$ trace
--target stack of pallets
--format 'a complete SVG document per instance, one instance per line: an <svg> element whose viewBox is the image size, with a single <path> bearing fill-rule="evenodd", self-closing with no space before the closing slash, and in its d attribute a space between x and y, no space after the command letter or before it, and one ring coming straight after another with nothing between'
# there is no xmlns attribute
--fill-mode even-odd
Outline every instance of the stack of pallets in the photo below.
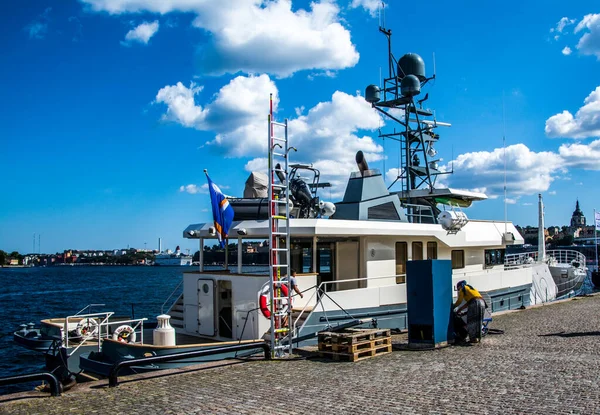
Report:
<svg viewBox="0 0 600 415"><path fill-rule="evenodd" d="M318 348L321 357L327 357L336 360L345 360L354 362L379 355L386 354L392 351L391 333L389 329L347 329L341 332L323 332L318 335Z"/></svg>

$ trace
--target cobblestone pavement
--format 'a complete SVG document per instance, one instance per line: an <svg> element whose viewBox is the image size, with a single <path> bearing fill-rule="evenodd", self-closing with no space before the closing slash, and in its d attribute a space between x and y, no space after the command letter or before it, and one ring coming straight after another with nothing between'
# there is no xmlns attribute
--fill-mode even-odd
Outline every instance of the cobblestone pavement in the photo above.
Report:
<svg viewBox="0 0 600 415"><path fill-rule="evenodd" d="M492 327L505 330L505 335L489 335L478 345L467 347L456 346L434 351L409 351L403 350L353 363L335 362L319 359L300 359L289 361L258 361L204 370L124 382L117 388L106 388L106 380L81 386L58 397L15 399L0 404L0 414L89 414L100 413L123 414L304 414L424 414L476 413L481 414L533 413L542 414L600 414L600 295L596 295L493 317Z"/></svg>

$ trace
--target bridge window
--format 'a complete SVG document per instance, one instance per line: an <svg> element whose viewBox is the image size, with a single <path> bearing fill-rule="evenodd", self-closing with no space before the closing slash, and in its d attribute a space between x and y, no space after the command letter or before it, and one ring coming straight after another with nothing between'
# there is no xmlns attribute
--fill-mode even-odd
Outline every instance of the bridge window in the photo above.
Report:
<svg viewBox="0 0 600 415"><path fill-rule="evenodd" d="M421 242L413 242L412 245L412 260L422 260L423 258L423 243Z"/></svg>
<svg viewBox="0 0 600 415"><path fill-rule="evenodd" d="M452 250L451 253L452 269L458 269L463 268L465 267L464 254L464 250Z"/></svg>
<svg viewBox="0 0 600 415"><path fill-rule="evenodd" d="M396 284L406 283L406 276L405 278L406 270L406 266L408 257L407 248L407 242L397 242L395 247L396 267Z"/></svg>
<svg viewBox="0 0 600 415"><path fill-rule="evenodd" d="M489 250L485 250L485 266L488 267L496 265L500 265L504 264L505 249L491 249Z"/></svg>
<svg viewBox="0 0 600 415"><path fill-rule="evenodd" d="M429 260L433 260L437 259L437 242L427 242L427 259Z"/></svg>

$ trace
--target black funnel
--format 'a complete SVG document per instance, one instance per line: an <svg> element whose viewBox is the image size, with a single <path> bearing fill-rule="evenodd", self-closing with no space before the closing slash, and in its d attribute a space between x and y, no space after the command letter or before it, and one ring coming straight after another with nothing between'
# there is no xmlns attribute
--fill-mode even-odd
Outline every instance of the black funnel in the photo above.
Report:
<svg viewBox="0 0 600 415"><path fill-rule="evenodd" d="M356 155L355 160L362 175L366 170L370 169L369 168L368 165L364 157L364 155L362 151L358 151Z"/></svg>

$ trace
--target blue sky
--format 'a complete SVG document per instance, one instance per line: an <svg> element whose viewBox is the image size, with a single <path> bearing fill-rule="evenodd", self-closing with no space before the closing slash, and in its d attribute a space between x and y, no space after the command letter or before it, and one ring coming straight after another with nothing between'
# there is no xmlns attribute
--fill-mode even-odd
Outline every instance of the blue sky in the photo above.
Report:
<svg viewBox="0 0 600 415"><path fill-rule="evenodd" d="M50 253L67 249L108 249L130 246L156 248L159 236L166 247L197 248L196 244L181 237L187 224L212 220L203 168L228 195L241 195L249 171L265 168L268 95L274 93L277 119L289 118L291 141L299 150L292 162L312 162L335 187L321 198L340 200L357 150L366 152L370 166L385 171L390 185L398 165L397 146L377 139L377 128L392 125L378 117L359 95L369 83L379 83L379 72L387 67L385 38L377 32L379 0L298 1L280 0L84 0L38 1L28 0L6 4L1 17L0 60L3 81L0 90L0 174L4 182L0 206L0 250L31 252L33 233L41 235L41 251ZM435 52L437 80L426 88L438 120L453 123L452 129L440 129L439 153L446 165L453 161L455 173L444 181L452 187L485 191L491 198L466 210L469 218L503 219L503 96L505 112L509 219L518 225L537 224L537 193L544 194L547 224L568 224L577 197L589 222L594 208L600 208L596 187L600 174L600 7L593 1L507 1L495 4L471 0L459 2L432 1L429 8L389 0L385 11L386 25L393 30L393 51L397 58L410 51L421 54L431 75Z"/></svg>

